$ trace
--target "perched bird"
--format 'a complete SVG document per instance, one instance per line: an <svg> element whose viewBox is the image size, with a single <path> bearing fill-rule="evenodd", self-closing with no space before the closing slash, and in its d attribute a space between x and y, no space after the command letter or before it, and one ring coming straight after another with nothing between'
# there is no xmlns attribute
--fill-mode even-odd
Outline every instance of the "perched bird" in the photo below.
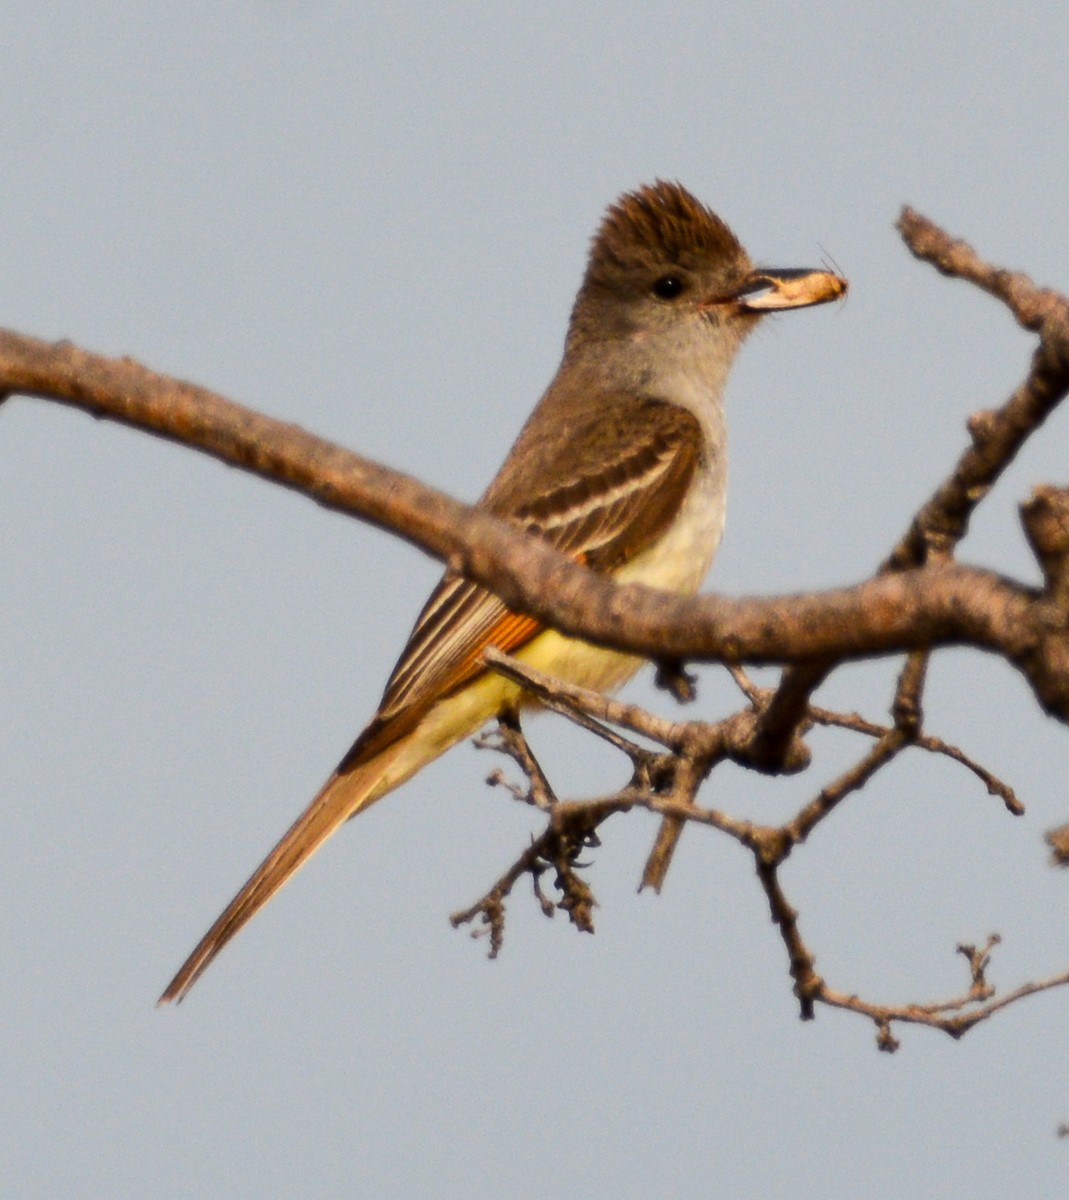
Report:
<svg viewBox="0 0 1069 1200"><path fill-rule="evenodd" d="M677 183L658 181L619 198L607 211L592 242L587 268L572 310L561 365L479 504L598 572L686 594L696 591L717 549L724 523L726 487L726 435L723 396L728 371L744 338L766 312L828 302L846 293L846 281L826 271L756 269L727 225ZM509 610L490 591L447 573L420 614L374 716L320 791L222 913L165 990L160 1003L182 998L219 951L345 821L395 788L430 761L497 715L524 702L519 687L484 667L483 651L493 645L558 678L598 689L614 689L636 671L642 660L562 635L527 616Z"/></svg>

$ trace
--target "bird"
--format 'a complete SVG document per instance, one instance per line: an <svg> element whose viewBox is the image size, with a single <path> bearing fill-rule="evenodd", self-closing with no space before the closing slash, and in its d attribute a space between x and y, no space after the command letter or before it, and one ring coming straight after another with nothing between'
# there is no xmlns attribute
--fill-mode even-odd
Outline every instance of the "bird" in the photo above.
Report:
<svg viewBox="0 0 1069 1200"><path fill-rule="evenodd" d="M596 572L684 594L695 593L712 562L724 525L727 479L724 391L730 367L745 337L767 313L824 303L845 295L847 281L827 270L756 268L728 225L678 183L659 179L620 196L605 212L591 243L587 264L570 316L560 366L478 505ZM485 666L483 654L491 646L564 681L608 692L622 684L640 667L642 659L563 635L520 611L512 611L487 588L447 571L422 609L372 718L320 790L212 925L163 992L159 1004L181 1000L224 946L344 822L405 782L429 762L494 718L525 704L521 687Z"/></svg>

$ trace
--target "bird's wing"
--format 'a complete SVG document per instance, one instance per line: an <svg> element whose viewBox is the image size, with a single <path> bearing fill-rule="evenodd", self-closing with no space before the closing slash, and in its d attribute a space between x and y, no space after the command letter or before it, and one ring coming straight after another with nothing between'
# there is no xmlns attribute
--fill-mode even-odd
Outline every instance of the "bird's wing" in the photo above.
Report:
<svg viewBox="0 0 1069 1200"><path fill-rule="evenodd" d="M481 501L486 508L548 541L552 546L597 570L613 571L656 541L676 515L704 452L702 430L695 416L679 406L652 399L611 396L595 404L583 425L572 427L536 449L538 490L534 495L523 477L508 470L514 453ZM484 587L448 574L432 593L389 680L378 712L338 769L379 752L413 727L436 700L455 691L485 669L481 655L489 645L509 653L530 641L543 627L533 618L513 612Z"/></svg>
<svg viewBox="0 0 1069 1200"><path fill-rule="evenodd" d="M487 508L546 538L552 545L600 570L612 570L654 542L675 516L701 459L703 440L698 421L684 409L659 402L623 400L599 404L588 425L542 437L543 422L529 423L516 448L523 451L535 439L535 474L512 472L515 450L482 501ZM404 735L416 726L433 704L483 671L482 652L490 644L510 651L530 640L542 628L534 619L511 612L485 589L455 577L446 577L433 593L388 684L380 710L326 784L271 851L197 945L161 996L161 1003L181 1000L222 948L344 822L380 794L383 774L407 752ZM525 480L538 479L537 495ZM590 450L591 432L597 444Z"/></svg>

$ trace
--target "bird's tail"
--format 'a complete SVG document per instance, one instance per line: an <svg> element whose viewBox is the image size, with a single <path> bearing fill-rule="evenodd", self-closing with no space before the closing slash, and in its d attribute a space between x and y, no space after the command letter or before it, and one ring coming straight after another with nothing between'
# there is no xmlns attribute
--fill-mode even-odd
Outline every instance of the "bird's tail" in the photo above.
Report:
<svg viewBox="0 0 1069 1200"><path fill-rule="evenodd" d="M335 773L271 851L197 945L160 997L158 1004L181 1000L219 952L251 918L326 841L340 825L401 782L397 779L382 787L393 760L403 749L403 740L369 759Z"/></svg>

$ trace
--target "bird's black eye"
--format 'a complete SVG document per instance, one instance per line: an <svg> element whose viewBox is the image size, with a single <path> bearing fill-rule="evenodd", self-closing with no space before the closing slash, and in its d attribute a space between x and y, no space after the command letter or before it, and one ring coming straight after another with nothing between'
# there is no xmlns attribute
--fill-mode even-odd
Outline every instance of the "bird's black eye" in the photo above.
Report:
<svg viewBox="0 0 1069 1200"><path fill-rule="evenodd" d="M683 276L674 273L670 273L662 276L655 281L652 287L653 293L660 298L666 300L672 300L679 297L687 288L687 283Z"/></svg>

